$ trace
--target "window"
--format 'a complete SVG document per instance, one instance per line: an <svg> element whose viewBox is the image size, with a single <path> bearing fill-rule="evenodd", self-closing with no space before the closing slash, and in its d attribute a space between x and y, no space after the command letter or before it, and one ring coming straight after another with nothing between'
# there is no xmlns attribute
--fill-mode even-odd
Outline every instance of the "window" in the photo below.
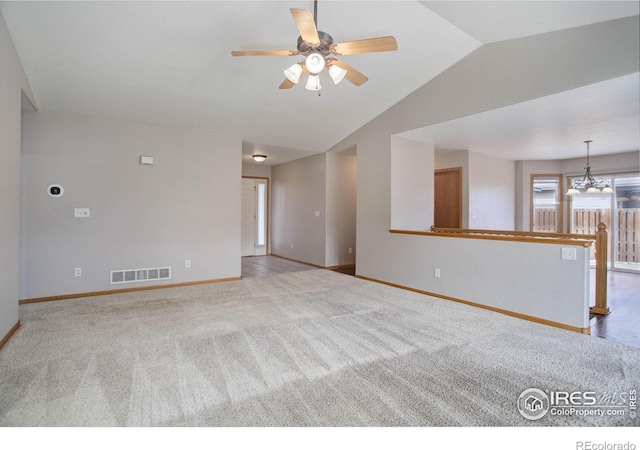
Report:
<svg viewBox="0 0 640 450"><path fill-rule="evenodd" d="M562 175L558 174L546 175L531 175L531 200L530 231L537 232L560 233L562 230L562 218L561 185Z"/></svg>

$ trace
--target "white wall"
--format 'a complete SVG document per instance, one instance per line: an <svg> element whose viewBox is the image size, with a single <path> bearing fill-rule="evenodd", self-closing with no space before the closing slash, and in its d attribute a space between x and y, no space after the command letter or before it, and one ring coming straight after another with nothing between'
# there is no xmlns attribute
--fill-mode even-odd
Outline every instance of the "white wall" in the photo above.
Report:
<svg viewBox="0 0 640 450"><path fill-rule="evenodd" d="M528 243L404 235L394 235L391 240L405 261L412 261L412 264L404 264L394 277L394 283L422 290L543 319L579 328L588 328L589 289L589 254L587 248L575 246L578 260L561 260L562 245ZM440 268L441 278L434 277L434 268Z"/></svg>
<svg viewBox="0 0 640 450"><path fill-rule="evenodd" d="M390 229L428 231L434 222L434 145L391 135L390 159L391 179L390 183L391 195L391 210Z"/></svg>
<svg viewBox="0 0 640 450"><path fill-rule="evenodd" d="M241 138L237 138L54 113L25 113L24 121L21 268L20 297L24 299L140 286L240 277ZM145 282L117 285L109 285L110 270L161 267L172 267L172 279L165 282ZM66 189L63 197L55 199L47 195L47 186L60 183ZM90 208L90 218L73 218L73 210L77 207ZM154 166L139 165L139 155L154 156ZM76 266L82 269L82 277L73 277ZM192 267L186 269L184 263L189 258Z"/></svg>
<svg viewBox="0 0 640 450"><path fill-rule="evenodd" d="M271 166L269 165L254 164L248 163L242 163L242 176L246 177L250 177L271 178Z"/></svg>
<svg viewBox="0 0 640 450"><path fill-rule="evenodd" d="M0 250L0 340L2 340L19 321L18 305L19 293L19 263L20 257L19 242L20 238L21 130L21 102L23 90L33 104L35 104L26 76L3 17L0 13Z"/></svg>
<svg viewBox="0 0 640 450"><path fill-rule="evenodd" d="M490 298L518 312L522 304L519 299L524 288L533 290L530 302L542 302L553 308L549 320L560 320L564 315L564 305L585 304L584 282L588 279L588 269L580 264L555 265L559 271L549 280L539 274L523 254L537 257L534 249L506 258L512 247L495 254L490 250L464 240L390 234L391 188L390 170L391 136L401 132L529 100L617 77L638 71L640 55L637 37L639 33L637 18L629 18L485 45L481 47L336 145L335 149L358 145L357 274L372 278L438 293L451 292L454 297L480 303ZM450 286L456 286L455 291L439 285L428 272L442 260L455 261L455 267L446 270L440 280ZM534 288L543 284L549 292L537 292ZM583 317L571 318L571 323L581 322ZM515 223L515 210L511 211L511 222ZM494 273L489 279L477 275ZM551 306L544 296L555 299ZM511 196L515 190L515 182L511 182ZM515 178L515 163L510 169Z"/></svg>
<svg viewBox="0 0 640 450"><path fill-rule="evenodd" d="M355 264L356 252L356 210L357 200L356 196L357 182L357 154L355 148L326 152L327 195L326 216L326 267ZM353 250L349 254L349 248Z"/></svg>
<svg viewBox="0 0 640 450"><path fill-rule="evenodd" d="M325 267L326 219L326 154L319 154L272 167L272 209L273 216L271 238L271 252L276 255ZM317 210L320 216L314 215Z"/></svg>
<svg viewBox="0 0 640 450"><path fill-rule="evenodd" d="M469 151L469 229L515 230L515 165L513 161Z"/></svg>

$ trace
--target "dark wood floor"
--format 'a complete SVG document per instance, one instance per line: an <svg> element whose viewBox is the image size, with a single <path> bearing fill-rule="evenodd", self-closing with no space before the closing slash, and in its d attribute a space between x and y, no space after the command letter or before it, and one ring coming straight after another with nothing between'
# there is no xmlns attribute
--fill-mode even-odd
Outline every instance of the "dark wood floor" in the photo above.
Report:
<svg viewBox="0 0 640 450"><path fill-rule="evenodd" d="M608 272L608 303L611 313L605 316L592 316L590 322L592 335L622 343L633 347L640 348L640 274L634 274L618 272ZM314 269L314 267L270 256L242 258L242 271L243 277L266 276L280 273ZM355 268L349 267L337 271L351 275L355 275ZM591 293L595 292L594 282L596 273L592 270L591 279L592 284Z"/></svg>
<svg viewBox="0 0 640 450"><path fill-rule="evenodd" d="M608 272L608 305L611 311L609 315L603 316L592 316L590 322L592 335L619 342L635 347L640 349L640 274L636 274L616 272ZM591 279L595 280L595 275L592 271ZM594 291L592 281L592 292Z"/></svg>

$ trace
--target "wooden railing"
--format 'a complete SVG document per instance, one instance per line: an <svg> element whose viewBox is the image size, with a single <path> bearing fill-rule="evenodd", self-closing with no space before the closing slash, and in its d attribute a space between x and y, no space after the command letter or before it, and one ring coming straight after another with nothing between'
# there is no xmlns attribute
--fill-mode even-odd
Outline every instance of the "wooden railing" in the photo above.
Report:
<svg viewBox="0 0 640 450"><path fill-rule="evenodd" d="M596 275L595 286L595 305L589 309L592 314L605 315L611 313L607 303L607 249L608 241L606 223L599 223L597 232L593 234L550 233L500 230L465 229L457 228L437 228L432 226L430 232L389 230L394 233L434 235L445 237L452 237L476 239L482 239L503 240L523 242L532 242L544 244L579 245L586 247L590 247L595 244L595 269Z"/></svg>

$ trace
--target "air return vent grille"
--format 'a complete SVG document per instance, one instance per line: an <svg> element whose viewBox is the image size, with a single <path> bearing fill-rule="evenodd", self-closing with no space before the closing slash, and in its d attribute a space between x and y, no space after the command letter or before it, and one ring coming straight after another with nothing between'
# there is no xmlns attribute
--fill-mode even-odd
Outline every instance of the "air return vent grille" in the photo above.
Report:
<svg viewBox="0 0 640 450"><path fill-rule="evenodd" d="M171 279L171 267L162 267L160 268L130 269L126 270L115 270L110 272L110 284L117 284L137 282L162 280Z"/></svg>

